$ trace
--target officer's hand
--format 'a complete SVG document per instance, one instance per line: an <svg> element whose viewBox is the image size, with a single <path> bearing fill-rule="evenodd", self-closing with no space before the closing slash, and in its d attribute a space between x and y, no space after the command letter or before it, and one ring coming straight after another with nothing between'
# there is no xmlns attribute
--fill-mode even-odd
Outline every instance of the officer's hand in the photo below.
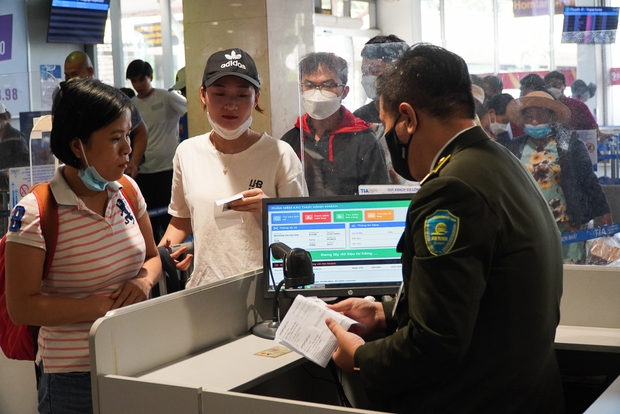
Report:
<svg viewBox="0 0 620 414"><path fill-rule="evenodd" d="M338 342L338 346L332 357L335 363L345 372L352 372L354 369L354 356L356 349L366 342L360 337L353 333L345 331L342 327L331 318L327 318L326 323L328 327L336 337Z"/></svg>
<svg viewBox="0 0 620 414"><path fill-rule="evenodd" d="M355 333L361 336L364 336L378 330L386 328L385 315L381 303L377 302L371 302L367 300L358 298L350 298L332 305L328 305L328 308L345 315L367 326L365 329L355 326L353 328Z"/></svg>

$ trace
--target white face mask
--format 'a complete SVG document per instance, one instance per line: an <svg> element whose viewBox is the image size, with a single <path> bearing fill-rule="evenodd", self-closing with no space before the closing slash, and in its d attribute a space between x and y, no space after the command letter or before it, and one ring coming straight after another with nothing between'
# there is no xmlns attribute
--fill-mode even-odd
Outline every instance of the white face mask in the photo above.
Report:
<svg viewBox="0 0 620 414"><path fill-rule="evenodd" d="M361 83L366 94L368 98L373 100L377 100L376 85L376 81L377 77L375 76L368 75L366 76L362 76L362 80Z"/></svg>
<svg viewBox="0 0 620 414"><path fill-rule="evenodd" d="M498 135L508 130L508 126L507 122L506 124L496 122L492 122L489 126L491 130L494 135Z"/></svg>
<svg viewBox="0 0 620 414"><path fill-rule="evenodd" d="M231 130L225 129L213 121L208 111L207 114L208 120L216 134L226 140L234 140L238 138L250 128L252 121L252 115L241 125L237 129Z"/></svg>
<svg viewBox="0 0 620 414"><path fill-rule="evenodd" d="M550 94L557 100L558 99L562 96L563 92L561 89L557 88L548 88L547 91Z"/></svg>
<svg viewBox="0 0 620 414"><path fill-rule="evenodd" d="M341 107L341 99L334 93L326 91L322 91L320 92L315 89L302 92L302 103L306 111L311 118L318 120L322 120L327 118L336 112Z"/></svg>

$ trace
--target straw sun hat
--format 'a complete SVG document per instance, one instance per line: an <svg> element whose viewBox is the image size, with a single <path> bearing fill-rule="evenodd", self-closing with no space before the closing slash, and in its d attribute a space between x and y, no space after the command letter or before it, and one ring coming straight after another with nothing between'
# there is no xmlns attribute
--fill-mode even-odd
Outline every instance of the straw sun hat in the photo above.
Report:
<svg viewBox="0 0 620 414"><path fill-rule="evenodd" d="M506 114L511 122L519 126L524 126L523 112L526 108L533 107L540 107L548 109L554 113L554 123L565 124L569 122L571 118L571 112L565 105L555 99L548 93L541 91L534 91L523 97L514 100L509 103L506 109Z"/></svg>

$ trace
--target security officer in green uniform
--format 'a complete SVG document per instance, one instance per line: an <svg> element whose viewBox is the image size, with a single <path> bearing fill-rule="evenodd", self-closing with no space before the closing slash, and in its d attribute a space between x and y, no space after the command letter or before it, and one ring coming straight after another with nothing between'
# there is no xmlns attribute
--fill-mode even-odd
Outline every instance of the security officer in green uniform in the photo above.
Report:
<svg viewBox="0 0 620 414"><path fill-rule="evenodd" d="M549 208L527 170L502 146L490 140L481 128L474 125L474 103L467 66L460 57L440 47L419 43L409 49L377 82L382 104L380 114L398 174L421 180L421 189L412 198L404 233L398 246L402 254L404 288L396 301L380 303L359 299L348 299L330 307L365 324L367 329L347 332L329 318L326 322L339 342L332 359L345 371L358 371L373 409L403 413L559 413L564 411L562 385L554 349L555 330L558 324L562 282L562 258L560 236ZM387 330L387 337L366 343L361 337L379 330Z"/></svg>

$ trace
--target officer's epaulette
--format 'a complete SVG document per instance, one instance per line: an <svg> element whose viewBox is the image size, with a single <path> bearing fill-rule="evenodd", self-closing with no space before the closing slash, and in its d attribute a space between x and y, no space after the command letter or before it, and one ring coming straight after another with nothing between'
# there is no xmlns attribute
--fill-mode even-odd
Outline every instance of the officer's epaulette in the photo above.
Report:
<svg viewBox="0 0 620 414"><path fill-rule="evenodd" d="M420 186L424 185L425 183L438 176L440 171L449 160L451 158L451 154L441 158L438 163L436 167L420 181Z"/></svg>

